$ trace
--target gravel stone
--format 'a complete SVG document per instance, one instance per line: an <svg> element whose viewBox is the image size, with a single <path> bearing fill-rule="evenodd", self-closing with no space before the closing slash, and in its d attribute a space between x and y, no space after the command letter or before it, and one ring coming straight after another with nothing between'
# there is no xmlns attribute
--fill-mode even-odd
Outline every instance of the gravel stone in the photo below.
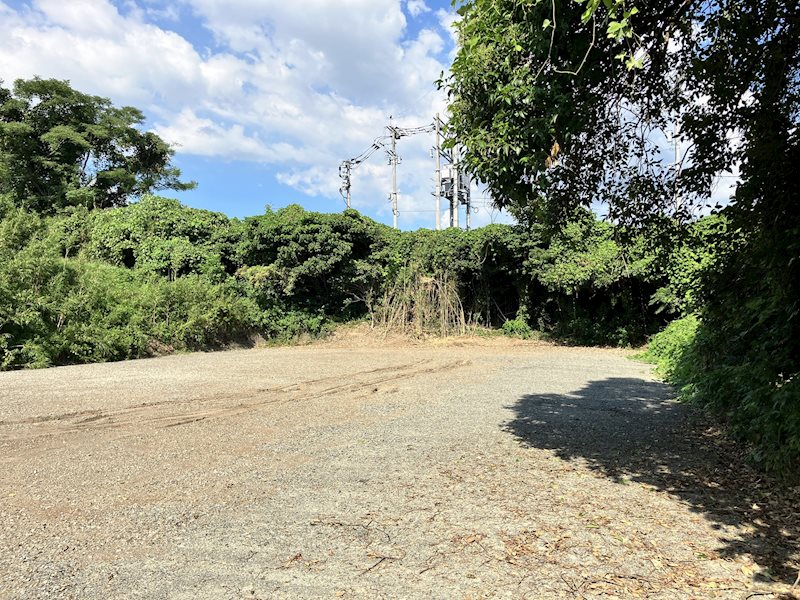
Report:
<svg viewBox="0 0 800 600"><path fill-rule="evenodd" d="M649 370L620 350L573 348L500 340L458 340L445 343L373 343L364 347L330 344L183 355L136 361L0 373L0 598L115 598L742 598L755 591L765 598L788 592L797 564L797 514L776 526L768 509L756 516L739 477L750 476L745 466L732 466L730 447L701 424Z"/></svg>

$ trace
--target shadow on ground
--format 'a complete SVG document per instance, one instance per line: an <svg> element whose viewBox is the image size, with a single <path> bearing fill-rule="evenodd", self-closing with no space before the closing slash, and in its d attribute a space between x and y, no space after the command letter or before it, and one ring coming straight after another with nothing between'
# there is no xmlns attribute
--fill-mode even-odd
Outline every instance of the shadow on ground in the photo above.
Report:
<svg viewBox="0 0 800 600"><path fill-rule="evenodd" d="M512 407L516 416L505 427L526 446L551 450L564 460L583 459L593 471L618 483L625 479L652 485L681 499L719 528L723 525L741 526L746 531L735 540L720 530L720 540L724 545L722 556L734 557L749 553L758 564L768 568L774 578L790 584L796 579L800 552L800 500L797 493L764 479L747 464L741 448L727 440L701 416L686 406L673 401L672 388L662 383L631 378L611 378L591 382L584 388L568 394L533 394L522 397Z"/></svg>

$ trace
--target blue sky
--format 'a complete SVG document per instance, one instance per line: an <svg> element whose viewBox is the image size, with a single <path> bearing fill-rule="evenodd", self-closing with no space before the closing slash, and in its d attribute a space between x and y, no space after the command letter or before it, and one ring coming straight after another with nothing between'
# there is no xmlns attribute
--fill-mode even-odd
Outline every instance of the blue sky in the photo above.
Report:
<svg viewBox="0 0 800 600"><path fill-rule="evenodd" d="M166 192L187 204L240 217L262 213L266 204L276 208L295 202L313 210L336 211L345 207L339 193L338 163L365 150L393 116L398 125L411 127L430 123L435 112L445 112L445 101L434 82L449 65L456 45L451 27L454 17L449 0L180 0L0 0L0 78L7 82L36 75L70 80L77 89L111 98L116 104L137 106L147 114L147 125L176 147L175 163L200 186L189 193ZM400 226L406 230L434 223L432 136L421 135L399 141ZM379 221L392 222L388 200L390 176L385 154L377 153L353 173L353 206ZM497 217L483 207L472 219L477 226Z"/></svg>

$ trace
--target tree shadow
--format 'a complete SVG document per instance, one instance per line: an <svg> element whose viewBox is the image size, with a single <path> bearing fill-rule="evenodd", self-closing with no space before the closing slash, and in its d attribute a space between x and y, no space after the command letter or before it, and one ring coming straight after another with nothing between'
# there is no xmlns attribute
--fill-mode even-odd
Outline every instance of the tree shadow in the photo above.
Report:
<svg viewBox="0 0 800 600"><path fill-rule="evenodd" d="M800 515L797 492L768 479L748 465L742 448L721 435L701 413L674 400L674 391L663 383L632 378L609 378L590 382L584 388L568 394L532 394L523 396L512 407L516 416L504 427L526 446L551 450L563 460L583 459L591 470L618 483L624 479L651 485L683 500L717 527L729 525L742 527L741 539L719 538L724 545L721 555L731 557L749 554L759 564L768 568L774 578L789 584L794 582L800 558Z"/></svg>

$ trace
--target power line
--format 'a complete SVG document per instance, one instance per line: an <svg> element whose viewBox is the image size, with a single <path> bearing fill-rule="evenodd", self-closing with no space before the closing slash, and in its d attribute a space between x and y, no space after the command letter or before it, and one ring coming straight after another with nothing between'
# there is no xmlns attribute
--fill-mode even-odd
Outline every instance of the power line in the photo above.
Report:
<svg viewBox="0 0 800 600"><path fill-rule="evenodd" d="M404 128L393 125L390 115L387 135L378 136L369 147L356 157L343 161L339 168L339 176L342 181L340 192L345 201L347 208L351 206L352 171L379 150L384 149L389 156L389 163L392 167L392 188L389 198L392 203L393 225L396 229L399 212L397 202L398 195L397 188L397 166L400 162L400 158L397 152L397 142L400 138L426 133L432 133L437 128L434 123L421 126Z"/></svg>
<svg viewBox="0 0 800 600"><path fill-rule="evenodd" d="M376 137L371 145L358 155L341 163L339 169L339 175L342 181L340 192L345 201L347 208L351 207L352 172L381 149L387 152L392 169L391 180L391 190L388 199L392 206L393 226L397 229L399 215L398 166L401 162L396 143L402 138L422 134L435 133L435 145L430 156L436 159L435 186L434 196L436 203L436 210L410 210L405 212L436 212L435 226L437 230L441 229L441 207L440 202L442 198L449 199L450 227L459 227L460 206L465 205L465 226L468 231L471 226L471 214L481 208L493 207L490 196L472 197L472 182L463 169L464 150L461 144L455 143L446 150L442 148L442 131L445 125L437 113L432 123L413 127L402 127L395 125L390 115L386 135ZM482 205L483 200L490 204Z"/></svg>

